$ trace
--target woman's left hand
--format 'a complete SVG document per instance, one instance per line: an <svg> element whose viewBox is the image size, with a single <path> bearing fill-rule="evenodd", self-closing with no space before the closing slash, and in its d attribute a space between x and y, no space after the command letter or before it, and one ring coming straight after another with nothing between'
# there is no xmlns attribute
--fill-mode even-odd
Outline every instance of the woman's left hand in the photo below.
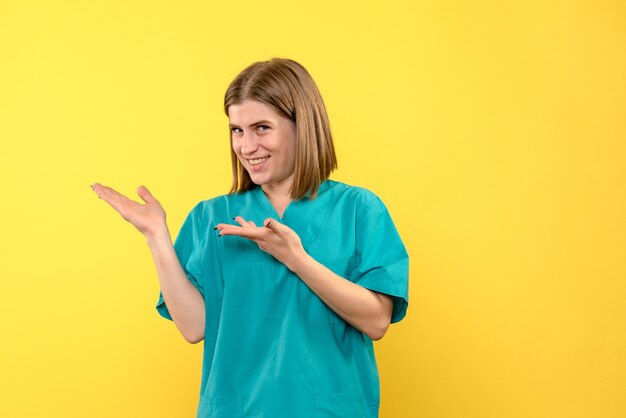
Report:
<svg viewBox="0 0 626 418"><path fill-rule="evenodd" d="M265 219L262 227L257 227L253 221L246 221L243 217L239 216L234 218L241 226L220 223L214 228L220 231L220 236L231 235L243 237L252 240L258 245L260 249L270 254L285 265L292 271L296 263L306 253L302 245L301 240L297 233L287 226L271 218Z"/></svg>

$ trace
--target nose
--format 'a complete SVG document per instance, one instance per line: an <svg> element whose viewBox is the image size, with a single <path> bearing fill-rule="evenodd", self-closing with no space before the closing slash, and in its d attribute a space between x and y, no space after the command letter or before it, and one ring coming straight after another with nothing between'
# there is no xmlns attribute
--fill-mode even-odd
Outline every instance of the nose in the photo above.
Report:
<svg viewBox="0 0 626 418"><path fill-rule="evenodd" d="M244 132L242 136L241 149L241 154L246 155L250 155L254 153L258 147L258 143L253 133L248 132Z"/></svg>

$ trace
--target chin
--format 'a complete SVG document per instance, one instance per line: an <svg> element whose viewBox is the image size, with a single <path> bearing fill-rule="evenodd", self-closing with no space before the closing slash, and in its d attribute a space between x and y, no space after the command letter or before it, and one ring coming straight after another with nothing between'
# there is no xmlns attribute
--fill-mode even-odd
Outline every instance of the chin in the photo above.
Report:
<svg viewBox="0 0 626 418"><path fill-rule="evenodd" d="M250 175L250 173L248 173L253 183L260 186L261 185L266 184L268 183L267 179L261 178L258 176Z"/></svg>

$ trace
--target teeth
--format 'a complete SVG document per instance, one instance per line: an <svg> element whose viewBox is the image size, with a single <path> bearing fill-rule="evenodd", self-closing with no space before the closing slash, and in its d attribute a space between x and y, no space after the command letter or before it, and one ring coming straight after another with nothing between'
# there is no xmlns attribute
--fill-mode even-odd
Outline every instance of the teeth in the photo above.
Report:
<svg viewBox="0 0 626 418"><path fill-rule="evenodd" d="M265 157L263 158L256 159L250 160L248 160L251 165L256 165L261 163L269 159L269 157Z"/></svg>

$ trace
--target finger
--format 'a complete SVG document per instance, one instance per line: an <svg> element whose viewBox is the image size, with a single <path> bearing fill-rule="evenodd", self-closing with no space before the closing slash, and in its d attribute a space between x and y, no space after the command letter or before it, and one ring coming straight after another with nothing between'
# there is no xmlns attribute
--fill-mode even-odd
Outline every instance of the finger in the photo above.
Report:
<svg viewBox="0 0 626 418"><path fill-rule="evenodd" d="M280 223L274 219L272 218L266 218L263 223L265 227L276 232L278 232L280 228Z"/></svg>
<svg viewBox="0 0 626 418"><path fill-rule="evenodd" d="M121 197L125 197L110 187L101 185L100 185L93 190L103 199L109 203L122 201Z"/></svg>
<svg viewBox="0 0 626 418"><path fill-rule="evenodd" d="M144 202L149 203L157 201L145 186L142 185L138 187L137 192L138 194Z"/></svg>
<svg viewBox="0 0 626 418"><path fill-rule="evenodd" d="M251 226L255 227L256 225L252 222L247 221L241 216L235 216L237 217L232 218L242 226Z"/></svg>
<svg viewBox="0 0 626 418"><path fill-rule="evenodd" d="M231 227L236 228L241 228L241 226L224 223L218 223L214 228L214 230L221 230L225 228Z"/></svg>
<svg viewBox="0 0 626 418"><path fill-rule="evenodd" d="M230 224L223 223L219 223L212 229L221 231L222 230L229 227L238 228L242 228L247 227L246 225L242 226L238 226ZM250 221L251 226L256 228L256 225L254 224L255 223Z"/></svg>
<svg viewBox="0 0 626 418"><path fill-rule="evenodd" d="M121 213L120 211L123 210L124 206L133 201L129 199L125 196L119 193L110 187L101 185L97 185L93 190L104 200L116 210Z"/></svg>
<svg viewBox="0 0 626 418"><path fill-rule="evenodd" d="M94 191L95 192L100 196L98 197L102 197L103 193L109 196L113 193L117 193L112 188L102 185L98 183L94 183L92 187Z"/></svg>
<svg viewBox="0 0 626 418"><path fill-rule="evenodd" d="M100 197L102 185L96 182L91 185L92 190Z"/></svg>
<svg viewBox="0 0 626 418"><path fill-rule="evenodd" d="M219 236L229 235L230 236L238 236L249 239L254 240L258 239L262 237L264 232L261 228L254 228L244 227L229 225L222 226L218 225L217 227L220 231Z"/></svg>

